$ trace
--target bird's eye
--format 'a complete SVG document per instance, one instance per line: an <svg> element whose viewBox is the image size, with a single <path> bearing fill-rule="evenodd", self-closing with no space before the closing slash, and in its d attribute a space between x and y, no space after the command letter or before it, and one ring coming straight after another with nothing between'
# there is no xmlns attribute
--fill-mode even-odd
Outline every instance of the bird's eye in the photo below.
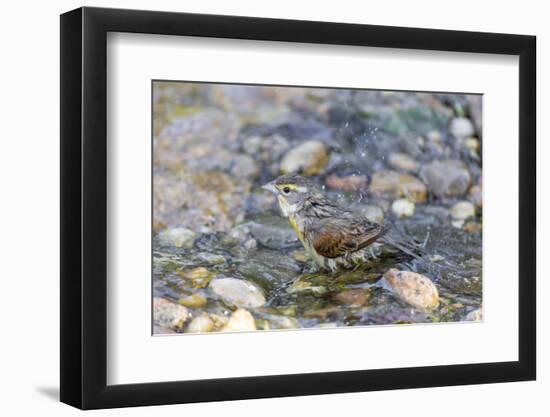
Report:
<svg viewBox="0 0 550 417"><path fill-rule="evenodd" d="M290 190L290 188L288 187L284 187L283 189L283 193L285 194L289 194Z"/></svg>

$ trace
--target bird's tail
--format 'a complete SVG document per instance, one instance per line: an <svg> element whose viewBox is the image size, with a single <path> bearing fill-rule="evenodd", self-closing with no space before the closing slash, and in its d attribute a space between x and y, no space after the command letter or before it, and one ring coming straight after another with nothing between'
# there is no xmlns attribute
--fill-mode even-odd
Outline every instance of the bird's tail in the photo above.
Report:
<svg viewBox="0 0 550 417"><path fill-rule="evenodd" d="M381 240L384 243L399 250L404 253L417 259L422 259L423 256L427 255L425 248L427 242L429 238L429 231L423 243L412 239L406 236L402 233L395 227L391 227L384 235Z"/></svg>

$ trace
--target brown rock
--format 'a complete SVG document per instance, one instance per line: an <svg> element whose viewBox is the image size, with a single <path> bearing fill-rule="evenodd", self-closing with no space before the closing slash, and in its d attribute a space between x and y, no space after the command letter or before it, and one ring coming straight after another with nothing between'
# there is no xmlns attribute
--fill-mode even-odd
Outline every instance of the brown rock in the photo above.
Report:
<svg viewBox="0 0 550 417"><path fill-rule="evenodd" d="M408 271L400 271L394 268L388 271L384 276L390 288L396 296L405 302L419 309L431 309L436 308L439 304L439 297L437 289L430 279L420 274Z"/></svg>
<svg viewBox="0 0 550 417"><path fill-rule="evenodd" d="M366 176L362 175L339 176L332 174L326 178L326 182L329 187L344 190L342 191L350 192L365 191L368 187L368 180Z"/></svg>
<svg viewBox="0 0 550 417"><path fill-rule="evenodd" d="M426 187L422 181L412 175L389 170L383 170L374 173L371 180L370 191L375 195L391 199L396 199L404 197L416 202L422 202L426 200L427 196L427 191Z"/></svg>
<svg viewBox="0 0 550 417"><path fill-rule="evenodd" d="M347 289L337 294L333 297L335 301L350 306L362 306L366 304L369 298L369 294L366 290L359 288L353 289Z"/></svg>

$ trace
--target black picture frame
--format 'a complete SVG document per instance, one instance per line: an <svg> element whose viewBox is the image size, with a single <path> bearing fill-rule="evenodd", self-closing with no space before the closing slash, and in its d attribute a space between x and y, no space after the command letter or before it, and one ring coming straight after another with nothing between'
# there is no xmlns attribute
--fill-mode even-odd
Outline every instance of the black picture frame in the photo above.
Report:
<svg viewBox="0 0 550 417"><path fill-rule="evenodd" d="M61 15L61 319L61 401L79 408L88 409L336 393L532 380L536 378L536 237L536 38L532 36L273 19L84 7ZM106 41L108 32L120 32L328 44L514 55L519 56L519 294L519 361L506 362L264 376L108 386L106 382L107 368L107 180Z"/></svg>

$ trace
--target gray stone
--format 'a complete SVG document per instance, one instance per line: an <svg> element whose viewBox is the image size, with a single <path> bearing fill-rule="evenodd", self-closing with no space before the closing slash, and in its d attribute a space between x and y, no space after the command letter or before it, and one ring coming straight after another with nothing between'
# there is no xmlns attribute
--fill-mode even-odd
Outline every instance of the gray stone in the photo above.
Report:
<svg viewBox="0 0 550 417"><path fill-rule="evenodd" d="M469 119L462 117L457 117L453 119L452 118L449 128L450 133L457 139L461 140L474 135L475 133L475 129L473 123Z"/></svg>
<svg viewBox="0 0 550 417"><path fill-rule="evenodd" d="M254 284L250 282L233 278L220 278L211 280L210 287L226 304L240 307L251 308L260 307L266 303L265 297L260 289Z"/></svg>
<svg viewBox="0 0 550 417"><path fill-rule="evenodd" d="M280 170L283 174L288 173L300 173L307 176L316 175L322 172L329 160L327 151L325 146L322 142L316 141L307 141L290 150L284 155L280 165Z"/></svg>
<svg viewBox="0 0 550 417"><path fill-rule="evenodd" d="M429 190L437 197L459 196L464 194L467 190L471 181L471 176L465 165L460 160L435 160L423 166L420 171L420 175L423 180L428 186Z"/></svg>
<svg viewBox="0 0 550 417"><path fill-rule="evenodd" d="M158 235L160 244L164 246L174 246L178 247L189 248L193 247L197 234L193 231L189 229L185 228L174 228L162 230Z"/></svg>

